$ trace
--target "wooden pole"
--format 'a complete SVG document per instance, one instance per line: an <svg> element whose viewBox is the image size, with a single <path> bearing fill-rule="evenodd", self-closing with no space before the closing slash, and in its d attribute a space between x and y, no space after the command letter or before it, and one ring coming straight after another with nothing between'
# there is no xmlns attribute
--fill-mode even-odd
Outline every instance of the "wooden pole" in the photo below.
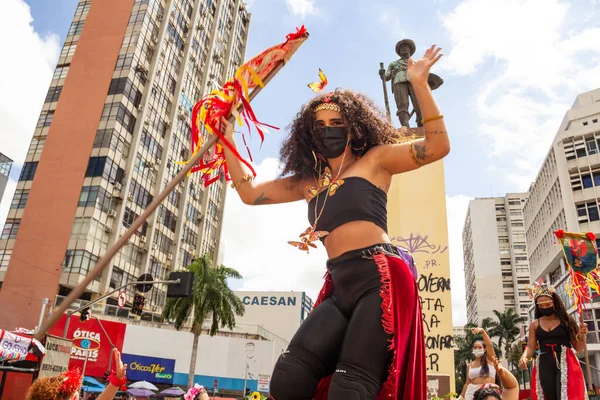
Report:
<svg viewBox="0 0 600 400"><path fill-rule="evenodd" d="M386 83L385 78L384 76L381 76L383 88L384 98L386 113L388 121L389 122L391 123L391 117L389 101ZM384 74L385 72L384 63L380 61L380 73L382 70Z"/></svg>
<svg viewBox="0 0 600 400"><path fill-rule="evenodd" d="M582 339L584 343L584 358L586 366L586 368L587 386L588 390L593 390L592 382L591 371L589 360L588 350L587 345L587 334L586 336L582 338ZM580 325L583 325L585 323L583 317L583 311L580 315Z"/></svg>
<svg viewBox="0 0 600 400"><path fill-rule="evenodd" d="M215 145L218 139L218 135L211 135L202 148L197 152L174 178L169 183L161 193L155 197L152 202L138 218L134 220L133 224L105 254L96 264L94 268L69 294L36 333L34 338L41 340L47 332L58 320L62 315L79 297L85 290L88 285L98 276L99 276L119 250L126 244L131 236L136 232L174 188L186 177L188 173L211 147ZM265 86L284 66L287 61L281 60L267 75L263 80ZM257 94L261 91L261 87L257 86L249 95L249 101L255 98ZM237 110L241 113L242 107L241 103ZM229 121L234 122L234 117L229 116Z"/></svg>

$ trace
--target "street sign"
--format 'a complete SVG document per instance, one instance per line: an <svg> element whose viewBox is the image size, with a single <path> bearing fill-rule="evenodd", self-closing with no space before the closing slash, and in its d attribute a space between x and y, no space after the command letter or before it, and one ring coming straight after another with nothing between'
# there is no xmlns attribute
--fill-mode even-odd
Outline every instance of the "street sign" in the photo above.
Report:
<svg viewBox="0 0 600 400"><path fill-rule="evenodd" d="M123 308L125 306L126 302L126 293L127 292L123 291L119 293L118 300L118 304L119 308Z"/></svg>
<svg viewBox="0 0 600 400"><path fill-rule="evenodd" d="M140 283L139 282L136 286L137 291L143 293L145 293L151 290L152 286L152 281L154 280L151 274L146 273L140 276L137 281L140 282L150 282L146 284Z"/></svg>

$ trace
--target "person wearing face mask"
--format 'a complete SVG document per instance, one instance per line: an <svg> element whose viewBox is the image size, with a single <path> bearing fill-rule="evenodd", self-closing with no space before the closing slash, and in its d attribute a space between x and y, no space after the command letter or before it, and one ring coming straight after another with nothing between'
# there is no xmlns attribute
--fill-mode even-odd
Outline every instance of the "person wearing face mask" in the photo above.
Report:
<svg viewBox="0 0 600 400"><path fill-rule="evenodd" d="M277 362L270 383L270 395L276 400L342 399L349 400L372 400L376 398L427 400L426 360L422 318L416 281L411 268L413 257L393 245L387 233L387 194L393 175L409 171L441 159L449 153L449 140L443 118L427 81L430 68L441 56L439 47L432 46L419 61L409 60L407 74L422 110L424 139L407 140L406 130L395 129L371 99L350 90L340 89L319 95L304 105L291 125L290 132L281 149L283 170L280 179L259 183L254 181L250 170L226 147L225 155L233 186L244 203L251 205L275 204L303 200L307 202L309 226L297 238L288 238L290 244L304 251L316 246L318 240L322 240L328 255L326 280L315 306ZM221 127L226 139L233 144L233 127L223 118Z"/></svg>
<svg viewBox="0 0 600 400"><path fill-rule="evenodd" d="M586 390L582 369L575 354L584 350L584 339L589 331L586 324L578 326L573 317L568 315L564 304L553 288L544 283L532 287L528 287L528 291L535 302L535 320L529 325L529 334L528 345L519 362L520 368L527 369L527 364L536 352L536 345L540 347L538 354L532 374L532 400L582 400L586 398Z"/></svg>
<svg viewBox="0 0 600 400"><path fill-rule="evenodd" d="M473 353L475 360L470 363L467 368L467 379L463 387L460 398L467 400L473 400L473 396L476 391L484 385L489 384L494 384L496 379L496 369L493 363L496 356L492 341L486 331L482 328L472 328L473 335L482 334L483 341L477 340L473 345Z"/></svg>

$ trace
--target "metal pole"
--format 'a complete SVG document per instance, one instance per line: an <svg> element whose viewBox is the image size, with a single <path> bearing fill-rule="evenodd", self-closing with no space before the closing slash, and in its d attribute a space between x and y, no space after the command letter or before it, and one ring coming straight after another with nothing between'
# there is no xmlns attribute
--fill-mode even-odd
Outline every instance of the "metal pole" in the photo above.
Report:
<svg viewBox="0 0 600 400"><path fill-rule="evenodd" d="M388 121L389 122L391 123L391 116L388 96L386 83L385 78L384 76L381 76L383 88L386 113ZM384 63L380 61L380 71L384 71L385 74L385 72Z"/></svg>
<svg viewBox="0 0 600 400"><path fill-rule="evenodd" d="M43 321L43 319L46 307L49 302L49 299L47 298L43 298L42 301L42 307L38 323L37 328L36 326L35 331L34 333L38 331Z"/></svg>
<svg viewBox="0 0 600 400"><path fill-rule="evenodd" d="M587 344L587 336L586 336L582 338L582 339L584 343L584 357L586 366L586 370L587 386L588 390L592 390L593 389L592 382L590 365ZM585 323L583 319L583 313L581 313L580 316L580 323L581 325Z"/></svg>
<svg viewBox="0 0 600 400"><path fill-rule="evenodd" d="M141 227L162 202L177 185L187 177L188 173L200 160L209 149L216 144L219 139L217 135L211 135L201 149L196 152L189 161L173 179L169 183L162 192L157 195L151 203L139 217L135 219L131 226L119 239L114 245L107 250L105 254L96 264L96 265L86 276L69 294L54 313L47 320L36 334L36 339L40 340L47 332L58 320L63 313L78 299L92 281L102 273L119 250L128 242L130 237ZM267 75L263 80L263 87L285 66L287 60L281 60ZM250 101L261 91L262 87L258 86L249 94L248 99ZM230 115L229 120L235 122L235 116ZM237 110L242 110L244 105L240 104Z"/></svg>
<svg viewBox="0 0 600 400"><path fill-rule="evenodd" d="M66 320L64 329L63 334L63 339L66 339L69 326L70 322L70 319L72 315L71 313L67 313L66 316Z"/></svg>
<svg viewBox="0 0 600 400"><path fill-rule="evenodd" d="M245 365L246 365L245 369L244 386L243 392L243 396L245 396L247 387L247 380L248 368L248 364L246 360Z"/></svg>
<svg viewBox="0 0 600 400"><path fill-rule="evenodd" d="M89 346L86 350L86 356L84 362L82 373L83 376L85 376L85 372L88 360L89 354Z"/></svg>

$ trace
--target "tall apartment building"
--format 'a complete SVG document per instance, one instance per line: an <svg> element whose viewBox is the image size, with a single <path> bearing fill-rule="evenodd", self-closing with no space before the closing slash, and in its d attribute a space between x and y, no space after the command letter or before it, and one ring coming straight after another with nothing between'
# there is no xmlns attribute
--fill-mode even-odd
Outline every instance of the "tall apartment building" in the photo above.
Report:
<svg viewBox="0 0 600 400"><path fill-rule="evenodd" d="M189 159L191 111L193 103L233 74L244 60L250 17L242 0L80 0L62 50L24 165L0 241L0 281L4 282L0 295L0 325L33 327L37 322L43 298L49 298L51 306L57 294L63 295L80 282L97 261L144 210L181 168L175 162ZM111 262L110 266L87 289L83 299L90 299L133 280L143 273L150 273L157 279L165 278L170 271L181 269L199 255L207 253L217 260L226 184L223 178L205 189L196 173L181 183ZM158 313L165 299L166 288L155 287L146 296L147 311ZM134 289L128 292L130 303Z"/></svg>
<svg viewBox="0 0 600 400"><path fill-rule="evenodd" d="M9 176L13 161L1 152L0 155L0 201L1 203L9 178Z"/></svg>
<svg viewBox="0 0 600 400"><path fill-rule="evenodd" d="M524 210L527 244L530 256L531 277L533 281L541 278L553 284L570 312L573 312L573 303L566 293L565 288L568 278L561 249L557 244L553 232L558 229L573 232L593 232L600 237L600 214L599 210L600 184L600 88L578 95L571 109L566 113L539 172L529 190L528 197ZM591 309L584 311L584 320L588 322L590 332L588 336L588 349L591 353L591 365L597 369L600 364L600 342L599 338L600 310L597 297L591 305ZM596 375L593 380L597 385L600 381ZM533 320L533 307L529 316Z"/></svg>
<svg viewBox="0 0 600 400"><path fill-rule="evenodd" d="M487 317L495 318L494 310L501 312L513 307L518 314L526 316L531 303L524 286L530 283L528 259L523 218L523 208L526 197L526 193L510 193L503 197L474 199L470 202L463 232L463 247L465 282L467 289L466 294L468 322L481 324L483 319Z"/></svg>

